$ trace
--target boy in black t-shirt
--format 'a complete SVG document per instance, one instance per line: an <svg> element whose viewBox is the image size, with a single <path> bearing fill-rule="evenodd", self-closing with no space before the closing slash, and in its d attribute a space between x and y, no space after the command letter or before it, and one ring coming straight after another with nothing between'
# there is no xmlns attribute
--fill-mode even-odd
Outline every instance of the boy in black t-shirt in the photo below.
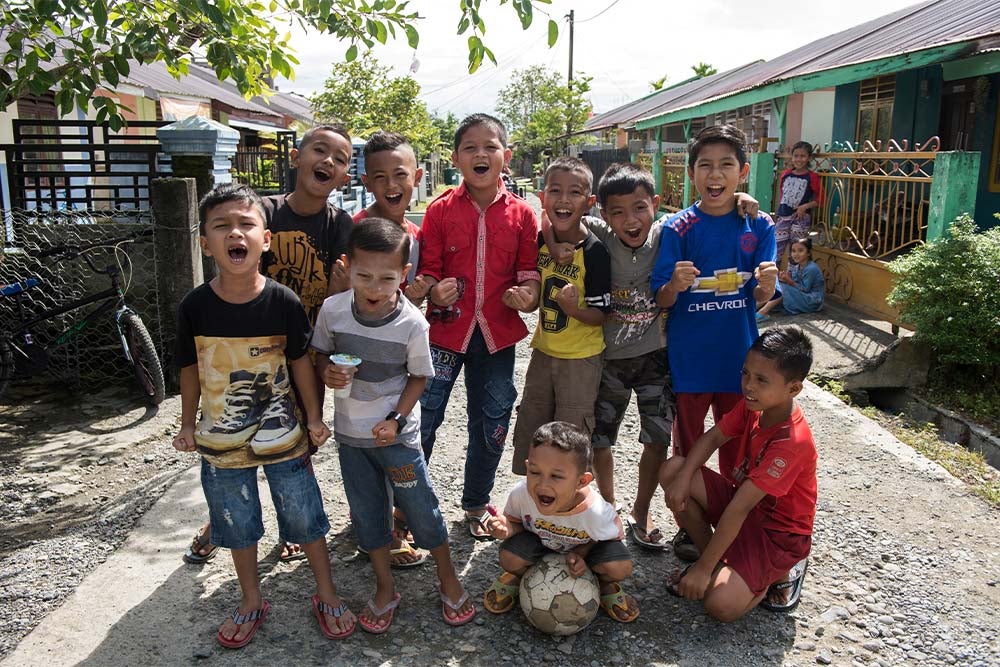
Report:
<svg viewBox="0 0 1000 667"><path fill-rule="evenodd" d="M218 630L217 641L226 648L239 648L249 643L271 608L262 596L257 568L257 544L263 533L256 467L263 466L275 505L281 539L301 545L316 580L316 594L312 596L312 609L325 636L343 639L355 630L355 618L338 596L332 580L325 536L330 529L310 460L308 441L319 447L331 434L322 420L322 411L307 350L311 327L302 305L292 291L257 272L261 253L268 248L271 235L265 227L261 199L246 186L222 186L207 194L200 204L201 250L216 260L218 276L191 291L181 303L178 314L177 363L181 367L182 425L172 444L178 450L202 453L202 484L209 507L213 542L231 550L242 593L240 604ZM299 391L306 418L304 430L291 381ZM203 414L196 424L199 402Z"/></svg>

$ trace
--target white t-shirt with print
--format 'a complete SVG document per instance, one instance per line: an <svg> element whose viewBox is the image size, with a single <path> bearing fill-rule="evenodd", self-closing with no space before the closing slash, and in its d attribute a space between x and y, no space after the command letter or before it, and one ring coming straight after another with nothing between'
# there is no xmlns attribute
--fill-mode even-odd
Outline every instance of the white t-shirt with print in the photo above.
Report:
<svg viewBox="0 0 1000 667"><path fill-rule="evenodd" d="M585 488L583 501L569 511L552 514L544 514L539 510L527 489L526 480L521 480L510 491L504 511L505 515L511 520L521 522L525 530L537 534L544 546L554 551L564 553L578 546L592 542L624 539L624 530L615 509L595 490L589 486Z"/></svg>

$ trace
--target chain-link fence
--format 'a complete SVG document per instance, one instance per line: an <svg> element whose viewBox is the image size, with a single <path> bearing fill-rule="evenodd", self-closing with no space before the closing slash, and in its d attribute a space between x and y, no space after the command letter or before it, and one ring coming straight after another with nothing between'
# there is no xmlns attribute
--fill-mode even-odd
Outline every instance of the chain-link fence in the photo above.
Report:
<svg viewBox="0 0 1000 667"><path fill-rule="evenodd" d="M93 272L82 257L40 256L55 246L90 246L152 230L152 214L148 211L125 211L107 212L14 210L3 212L3 224L0 228L0 287L36 277L40 283L24 292L20 313L15 296L0 296L0 331L13 329L18 322L111 288L111 278ZM125 359L114 320L114 309L84 324L85 316L102 303L97 302L42 321L31 327L35 370L48 365L36 378L81 387L93 387L135 382L132 369ZM120 267L126 304L140 315L151 335L162 360L164 351L173 342L165 339L158 306L155 246L151 232L134 243L94 248L86 253L97 268Z"/></svg>

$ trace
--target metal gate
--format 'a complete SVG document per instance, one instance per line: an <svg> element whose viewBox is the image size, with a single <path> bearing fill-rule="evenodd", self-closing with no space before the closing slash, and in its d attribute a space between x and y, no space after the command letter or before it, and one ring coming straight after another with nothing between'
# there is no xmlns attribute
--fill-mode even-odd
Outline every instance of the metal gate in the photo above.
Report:
<svg viewBox="0 0 1000 667"><path fill-rule="evenodd" d="M596 193L596 184L609 166L614 163L619 162L630 162L630 154L628 149L606 149L602 150L585 150L581 152L581 158L590 168L593 174Z"/></svg>

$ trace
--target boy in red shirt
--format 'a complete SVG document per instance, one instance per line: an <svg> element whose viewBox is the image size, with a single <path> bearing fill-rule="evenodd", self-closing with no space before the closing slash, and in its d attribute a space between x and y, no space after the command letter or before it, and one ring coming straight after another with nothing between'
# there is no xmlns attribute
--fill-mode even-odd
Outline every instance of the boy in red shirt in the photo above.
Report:
<svg viewBox="0 0 1000 667"><path fill-rule="evenodd" d="M773 611L791 611L798 603L810 546L817 499L816 450L811 431L793 397L799 394L812 362L812 344L800 328L792 326L768 329L755 340L746 356L741 381L743 399L715 426L698 440L687 457L674 456L661 469L661 482L668 506L701 551L701 557L668 586L668 592L693 600L703 600L707 614L725 623L739 619L759 604ZM712 453L729 441L737 463L732 481L704 466Z"/></svg>
<svg viewBox="0 0 1000 667"><path fill-rule="evenodd" d="M443 421L448 400L460 370L465 366L469 442L466 459L462 503L470 533L479 540L490 537L479 521L490 498L517 394L513 378L516 343L529 333L517 311L529 312L537 306L541 278L537 269L538 223L532 207L502 186L501 172L510 155L505 127L499 120L484 114L475 114L463 119L456 132L452 159L463 175L463 184L445 192L428 206L421 229L419 274L430 286L427 314L435 376L429 381L421 399L421 441L427 462L431 457L437 429Z"/></svg>

